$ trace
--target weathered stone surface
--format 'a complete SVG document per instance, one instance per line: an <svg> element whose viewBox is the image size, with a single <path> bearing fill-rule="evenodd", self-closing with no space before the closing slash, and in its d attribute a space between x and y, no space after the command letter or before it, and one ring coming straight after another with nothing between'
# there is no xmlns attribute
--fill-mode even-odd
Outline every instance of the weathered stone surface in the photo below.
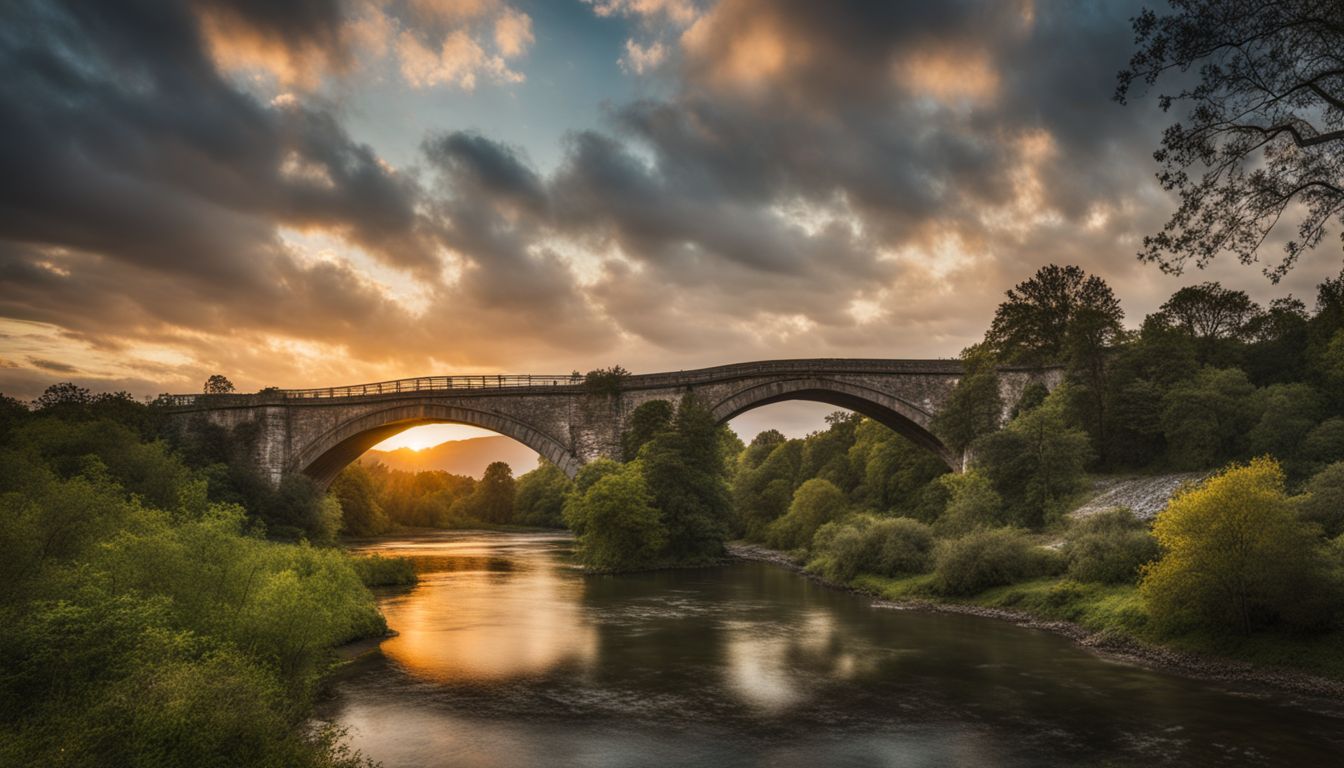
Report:
<svg viewBox="0 0 1344 768"><path fill-rule="evenodd" d="M304 472L324 484L370 447L407 428L423 424L450 422L478 426L506 435L537 451L572 476L584 463L600 456L618 457L626 418L641 403L660 398L676 403L692 392L710 407L720 423L761 405L797 399L828 403L870 416L940 456L953 469L961 471L963 458L945 446L930 430L930 424L963 374L959 361L813 359L758 362L687 371L629 376L622 381L619 394L596 394L580 383L561 383L552 376L546 384L518 383L516 378L466 389L404 383L384 393L319 396L306 392L274 390L255 395L181 396L171 408L183 421L199 416L226 428L255 421L259 436L255 459L266 475L276 484L287 473ZM1016 401L1027 385L1037 380L1053 390L1062 376L1058 369L1007 369L1000 371L1001 389L1006 408Z"/></svg>

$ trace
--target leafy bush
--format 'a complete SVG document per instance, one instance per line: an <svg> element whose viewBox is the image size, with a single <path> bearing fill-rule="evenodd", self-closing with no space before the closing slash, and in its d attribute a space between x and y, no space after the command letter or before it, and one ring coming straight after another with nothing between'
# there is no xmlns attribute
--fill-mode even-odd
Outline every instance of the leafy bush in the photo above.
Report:
<svg viewBox="0 0 1344 768"><path fill-rule="evenodd" d="M577 488L566 505L566 519L578 533L576 555L587 566L606 571L631 570L656 564L666 540L667 534L646 483L640 462L632 462L602 476L580 493Z"/></svg>
<svg viewBox="0 0 1344 768"><path fill-rule="evenodd" d="M908 518L883 518L871 515L855 515L841 521L831 522L820 527L814 537L811 549L813 557L807 568L833 581L848 582L861 572L885 576L925 572L931 567L934 538L929 526Z"/></svg>
<svg viewBox="0 0 1344 768"><path fill-rule="evenodd" d="M330 733L309 736L307 708L328 648L358 637L382 634L387 627L347 556L339 550L270 542L252 535L241 507L208 501L205 480L156 449L124 453L113 470L95 454L81 454L80 440L48 440L29 432L0 457L8 470L0 475L0 552L5 591L0 602L0 669L0 765L254 765L317 766L354 765ZM148 478L149 469L162 471L154 497L173 500L162 506L131 490L120 478Z"/></svg>
<svg viewBox="0 0 1344 768"><path fill-rule="evenodd" d="M1344 534L1344 460L1327 466L1315 475L1305 486L1303 495L1296 500L1299 513L1303 520L1320 526L1327 538Z"/></svg>
<svg viewBox="0 0 1344 768"><path fill-rule="evenodd" d="M991 587L1005 585L1044 574L1054 569L1051 554L1034 546L1023 532L1010 528L978 530L957 539L942 541L935 550L935 572L937 589L944 594L965 596L975 594Z"/></svg>
<svg viewBox="0 0 1344 768"><path fill-rule="evenodd" d="M1002 525L1002 498L994 489L988 478L980 472L969 471L961 474L946 474L937 479L947 495L946 506L936 522L937 529L944 534L963 534L981 528Z"/></svg>
<svg viewBox="0 0 1344 768"><path fill-rule="evenodd" d="M1076 581L1115 584L1136 582L1142 565L1156 559L1160 553L1157 542L1144 522L1136 518L1128 509L1119 508L1102 512L1074 522L1068 531L1063 552L1068 561L1068 576Z"/></svg>
<svg viewBox="0 0 1344 768"><path fill-rule="evenodd" d="M814 478L799 486L785 515L771 523L765 531L768 545L779 549L790 550L808 547L820 526L842 516L847 508L847 502L843 493L833 484L826 480Z"/></svg>
<svg viewBox="0 0 1344 768"><path fill-rule="evenodd" d="M378 554L352 557L352 563L362 583L366 586L407 586L417 584L418 578L411 558L396 556L385 556Z"/></svg>
<svg viewBox="0 0 1344 768"><path fill-rule="evenodd" d="M1152 616L1171 631L1195 627L1217 630L1233 629L1246 633L1258 626L1280 623L1302 627L1319 625L1330 618L1331 606L1338 598L1338 586L1330 582L1324 544L1312 526L1301 521L1286 494L1284 472L1274 459L1262 458L1230 469L1178 494L1158 516L1153 530L1163 551L1162 559L1144 567L1140 590Z"/></svg>

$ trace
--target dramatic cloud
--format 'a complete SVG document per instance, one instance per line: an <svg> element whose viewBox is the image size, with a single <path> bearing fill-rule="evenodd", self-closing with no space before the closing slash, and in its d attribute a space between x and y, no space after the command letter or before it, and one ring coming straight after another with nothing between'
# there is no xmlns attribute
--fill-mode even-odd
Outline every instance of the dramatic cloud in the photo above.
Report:
<svg viewBox="0 0 1344 768"><path fill-rule="evenodd" d="M1154 185L1149 157L1168 118L1148 103L1123 108L1109 101L1116 71L1128 59L1134 3L1001 2L893 3L762 0L599 0L568 10L491 0L92 3L25 0L7 5L0 31L0 125L0 390L30 396L57 377L144 394L195 388L211 372L225 372L242 387L319 385L453 371L565 372L615 363L646 371L788 355L951 356L980 335L1003 291L1047 262L1079 264L1112 282L1136 322L1181 283L1134 260L1140 236L1160 225L1171 203ZM1313 283L1338 270L1338 254L1321 252L1271 292L1256 272L1219 264L1212 277L1267 295L1309 294ZM608 73L571 93L553 91L568 71ZM590 118L554 126L557 105L592 103Z"/></svg>

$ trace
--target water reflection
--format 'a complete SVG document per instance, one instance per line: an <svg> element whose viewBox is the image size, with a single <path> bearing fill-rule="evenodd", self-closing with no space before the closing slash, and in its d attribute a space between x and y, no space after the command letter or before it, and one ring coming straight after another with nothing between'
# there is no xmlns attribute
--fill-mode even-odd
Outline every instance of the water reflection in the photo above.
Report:
<svg viewBox="0 0 1344 768"><path fill-rule="evenodd" d="M381 645L383 656L420 678L445 683L502 680L539 675L565 663L590 664L595 657L596 639L594 628L585 621L579 606L584 583L572 577L561 578L562 565L544 549L530 550L528 544L543 546L558 539L554 535L515 539L507 555L480 540L455 536L436 540L434 545L425 541L395 542L379 547L380 552L412 557L421 582L410 592L387 597L380 602L388 622L399 634Z"/></svg>
<svg viewBox="0 0 1344 768"><path fill-rule="evenodd" d="M377 545L380 552L415 556L423 573L419 587L381 598L389 623L401 635L382 644L382 655L349 670L323 714L350 728L354 745L390 768L401 766L574 766L1165 765L1344 765L1344 719L1319 711L1224 693L1202 684L1100 659L1056 636L969 617L874 609L862 598L825 589L785 571L757 564L612 577L585 576L568 565L566 538L553 536L442 534Z"/></svg>

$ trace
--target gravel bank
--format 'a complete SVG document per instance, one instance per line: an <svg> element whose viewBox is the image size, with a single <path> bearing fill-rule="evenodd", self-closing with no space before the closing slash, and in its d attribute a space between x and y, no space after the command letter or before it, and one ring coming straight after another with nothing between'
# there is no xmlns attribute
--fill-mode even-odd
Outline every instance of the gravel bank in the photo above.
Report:
<svg viewBox="0 0 1344 768"><path fill-rule="evenodd" d="M1019 626L1049 631L1067 637L1079 645L1106 657L1203 680L1218 682L1239 693L1258 695L1280 695L1287 693L1310 698L1315 701L1293 700L1294 704L1344 714L1344 682L1292 670L1258 666L1239 661L1180 651L1139 642L1133 639L1093 632L1073 622L1040 619L1024 612L998 608L923 600L894 601L878 598L871 605L878 609L917 610L963 614L1011 622ZM832 582L809 573L784 553L754 544L735 542L727 546L729 554L738 559L765 562L785 568L831 588L872 597L870 593Z"/></svg>

